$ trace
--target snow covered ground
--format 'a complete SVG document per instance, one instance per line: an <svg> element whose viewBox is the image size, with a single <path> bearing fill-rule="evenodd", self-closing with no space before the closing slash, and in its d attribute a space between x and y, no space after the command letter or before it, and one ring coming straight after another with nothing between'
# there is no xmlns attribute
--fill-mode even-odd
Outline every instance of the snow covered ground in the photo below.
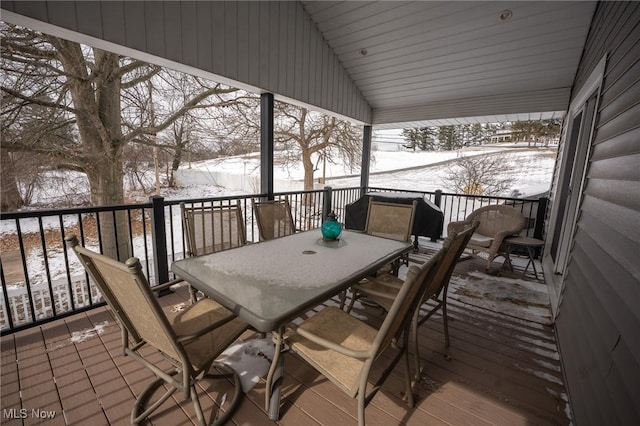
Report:
<svg viewBox="0 0 640 426"><path fill-rule="evenodd" d="M555 161L555 151L549 150L528 150L526 151L510 151L504 153L504 161L507 165L506 170L510 170L513 180L511 188L502 196L509 196L515 190L523 196L530 196L545 192L549 189ZM369 179L369 186L430 192L440 189L446 192L457 192L450 185L446 178L450 164L435 164L429 167L398 171L392 173L376 174L376 168L372 167L372 173ZM400 164L405 164L405 167L413 167L414 161L419 159L421 153L414 158L412 153L384 153L384 160L386 163L388 154L402 154L393 159ZM351 178L332 179L327 182L331 187L342 187L359 186L359 177L349 177ZM427 164L419 162L415 165ZM439 163L443 160L431 163Z"/></svg>
<svg viewBox="0 0 640 426"><path fill-rule="evenodd" d="M374 151L371 159L370 176L370 186L429 191L440 189L446 192L456 192L445 179L448 168L447 163L461 157L503 152L504 160L514 179L512 188L503 195L508 197L515 189L524 196L542 193L548 190L555 161L556 149L526 149L524 144L519 145L495 145L469 148L456 151L425 152L395 151ZM254 154L205 161L192 164L189 169L184 168L181 183L183 187L214 186L219 185L227 190L249 193L259 192L257 183L260 175L259 157ZM351 170L343 164L326 164L326 185L338 188L360 186L360 170ZM288 167L274 166L275 191L301 190L304 174L301 163ZM317 170L314 176L316 183L322 174L322 170ZM322 188L325 184L317 184L317 189Z"/></svg>

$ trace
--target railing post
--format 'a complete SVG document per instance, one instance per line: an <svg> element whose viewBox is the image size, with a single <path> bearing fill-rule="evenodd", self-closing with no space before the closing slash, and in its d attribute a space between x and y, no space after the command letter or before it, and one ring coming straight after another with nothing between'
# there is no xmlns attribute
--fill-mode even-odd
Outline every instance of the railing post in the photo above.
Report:
<svg viewBox="0 0 640 426"><path fill-rule="evenodd" d="M363 128L363 146L362 151L361 174L361 180L360 184L361 190L361 196L365 195L367 188L369 184L370 164L371 151L372 135L372 127L366 124Z"/></svg>
<svg viewBox="0 0 640 426"><path fill-rule="evenodd" d="M327 218L332 209L332 188L329 186L325 186L323 192L323 199L322 218L322 222L326 221Z"/></svg>
<svg viewBox="0 0 640 426"><path fill-rule="evenodd" d="M260 171L261 175L261 193L266 194L268 200L274 200L274 172L273 168L274 164L274 93L263 93L261 96L261 120L260 125L261 151L261 155L260 159L261 167Z"/></svg>
<svg viewBox="0 0 640 426"><path fill-rule="evenodd" d="M164 197L154 195L149 198L152 204L151 220L152 245L155 276L155 281L157 285L169 281L168 254L167 255L166 233L164 207Z"/></svg>
<svg viewBox="0 0 640 426"><path fill-rule="evenodd" d="M442 190L436 189L434 195L434 204L440 208L441 206L442 194Z"/></svg>
<svg viewBox="0 0 640 426"><path fill-rule="evenodd" d="M538 200L538 205L536 215L536 220L534 230L534 238L544 240L544 225L546 214L548 202L549 201L548 197L540 197ZM540 257L540 250L539 247L536 251L536 257Z"/></svg>
<svg viewBox="0 0 640 426"><path fill-rule="evenodd" d="M438 189L434 191L434 204L439 208L441 208L442 198L442 190ZM431 237L431 241L435 243L438 239L442 238L442 230L443 232L442 228L438 237Z"/></svg>
<svg viewBox="0 0 640 426"><path fill-rule="evenodd" d="M548 197L540 197L538 200L538 205L537 209L535 226L534 231L534 238L543 239L544 224L548 202Z"/></svg>

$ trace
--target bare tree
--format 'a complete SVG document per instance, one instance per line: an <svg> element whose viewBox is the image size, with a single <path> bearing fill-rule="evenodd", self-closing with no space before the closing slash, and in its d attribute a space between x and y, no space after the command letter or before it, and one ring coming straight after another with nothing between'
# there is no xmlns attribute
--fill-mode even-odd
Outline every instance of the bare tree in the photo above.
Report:
<svg viewBox="0 0 640 426"><path fill-rule="evenodd" d="M304 172L304 190L314 189L314 175L322 169L322 165L325 161L331 164L344 164L352 168L361 166L361 129L351 125L347 122L303 107L276 101L274 105L274 137L276 161L287 168L302 161ZM228 137L248 141L248 146L255 150L258 146L260 126L259 99L247 97L237 104L226 121Z"/></svg>
<svg viewBox="0 0 640 426"><path fill-rule="evenodd" d="M361 164L361 143L360 130L345 121L300 107L280 102L275 104L278 117L274 132L274 136L279 148L279 158L285 165L301 159L304 170L304 190L312 190L314 186L314 173L320 169L321 162L340 163L353 167Z"/></svg>
<svg viewBox="0 0 640 426"><path fill-rule="evenodd" d="M134 141L145 143L145 136L156 134L169 126L185 113L207 102L210 97L236 91L236 89L200 82L200 90L190 95L180 107L169 112L154 124L150 124L144 102L128 102L146 89L145 82L162 71L159 67L98 49L12 25L2 24L2 70L6 76L2 81L3 100L2 119L29 105L38 105L56 115L74 123L78 135L71 140L64 138L43 144L41 140L3 139L3 147L11 151L25 151L46 154L57 159L57 167L86 173L89 182L93 204L100 205L122 204L124 200L123 169L123 147ZM116 226L106 230L103 245L106 252L113 255L116 251L127 257L129 251L122 247L116 249L112 244L116 239L108 236L126 230L126 226ZM128 241L122 234L117 241ZM110 224L114 221L104 220Z"/></svg>
<svg viewBox="0 0 640 426"><path fill-rule="evenodd" d="M468 157L463 157L452 163L448 168L447 173L441 183L455 192L473 195L502 195L506 192L508 192L513 181L512 174L512 168L507 158L503 155L491 155L487 155Z"/></svg>

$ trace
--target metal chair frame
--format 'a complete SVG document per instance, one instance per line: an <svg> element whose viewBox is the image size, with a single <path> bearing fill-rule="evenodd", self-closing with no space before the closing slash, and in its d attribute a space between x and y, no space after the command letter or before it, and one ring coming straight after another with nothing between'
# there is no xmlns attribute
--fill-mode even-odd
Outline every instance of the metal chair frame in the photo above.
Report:
<svg viewBox="0 0 640 426"><path fill-rule="evenodd" d="M291 325L295 332L288 337L289 349L298 355L337 386L341 390L358 401L358 425L365 426L365 409L382 386L397 364L402 360L405 368L405 381L407 402L410 408L414 406L414 401L408 353L408 342L411 320L425 290L434 275L442 257L443 250L419 267L414 265L410 266L407 276L379 329L377 330L336 307L327 307L299 325ZM369 387L370 372L375 361L386 362L378 379ZM395 355L388 357L380 356L389 348L394 349Z"/></svg>
<svg viewBox="0 0 640 426"><path fill-rule="evenodd" d="M123 354L132 358L151 371L157 377L137 397L131 412L131 424L140 424L177 391L181 391L185 399L190 398L193 403L198 423L220 425L228 420L241 401L242 389L237 373L224 365L215 362L216 358L247 329L247 324L212 299L202 299L170 319L162 309L154 293L167 289L181 280L176 280L151 288L143 273L139 259L131 258L123 263L81 247L75 235L69 235L66 239L67 244L76 254L95 284L97 285L121 328ZM210 419L206 421L197 393L196 382L205 379L233 379L234 393L223 414L212 423L217 410L212 411ZM153 347L172 366L167 369L158 368L157 361L147 360L143 354L147 346ZM165 392L148 406L148 401L164 384ZM220 373L210 373L214 366Z"/></svg>

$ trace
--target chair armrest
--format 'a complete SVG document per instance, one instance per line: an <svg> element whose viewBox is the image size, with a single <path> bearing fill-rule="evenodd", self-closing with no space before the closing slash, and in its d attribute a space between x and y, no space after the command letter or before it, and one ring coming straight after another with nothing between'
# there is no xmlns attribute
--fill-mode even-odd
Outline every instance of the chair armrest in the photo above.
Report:
<svg viewBox="0 0 640 426"><path fill-rule="evenodd" d="M177 342L182 343L187 343L200 337L229 322L237 318L235 315L230 313L229 315L222 319L206 326L198 330L191 334L177 336Z"/></svg>
<svg viewBox="0 0 640 426"><path fill-rule="evenodd" d="M378 298L386 300L393 303L397 294L397 288L389 287L395 291L396 291L393 295L385 292L374 289L364 288L359 288L358 291L362 294L366 295L368 297Z"/></svg>
<svg viewBox="0 0 640 426"><path fill-rule="evenodd" d="M517 229L507 230L498 232L495 236L490 248L493 253L498 253L502 246L505 238L518 233L521 230Z"/></svg>
<svg viewBox="0 0 640 426"><path fill-rule="evenodd" d="M290 324L290 327L298 334L311 342L328 349L333 350L346 356L358 359L369 359L372 355L370 351L356 351L352 350L328 340L306 330L300 328L294 324Z"/></svg>
<svg viewBox="0 0 640 426"><path fill-rule="evenodd" d="M175 279L159 285L151 287L152 292L157 292L165 290L172 286L184 281L184 279L178 278L176 279Z"/></svg>
<svg viewBox="0 0 640 426"><path fill-rule="evenodd" d="M459 233L463 231L467 228L471 226L471 223L467 221L458 221L454 222L450 222L447 227L447 233L449 233L454 232Z"/></svg>
<svg viewBox="0 0 640 426"><path fill-rule="evenodd" d="M367 281L373 282L380 285L397 291L400 289L404 282L403 280L389 273L374 277L367 278Z"/></svg>

